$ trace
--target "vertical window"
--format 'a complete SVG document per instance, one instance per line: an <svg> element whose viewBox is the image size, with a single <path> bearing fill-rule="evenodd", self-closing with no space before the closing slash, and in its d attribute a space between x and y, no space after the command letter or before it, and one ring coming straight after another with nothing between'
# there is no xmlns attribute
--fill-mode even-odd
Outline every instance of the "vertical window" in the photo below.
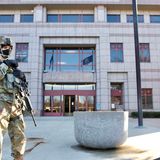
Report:
<svg viewBox="0 0 160 160"><path fill-rule="evenodd" d="M32 23L33 21L33 14L22 14L20 17L20 22L23 23Z"/></svg>
<svg viewBox="0 0 160 160"><path fill-rule="evenodd" d="M118 109L119 108L124 109L124 102L123 98L124 100L123 89L123 83L111 83L111 104L115 106L114 107Z"/></svg>
<svg viewBox="0 0 160 160"><path fill-rule="evenodd" d="M47 22L53 22L54 23L59 22L58 17L58 15L52 14L48 14L47 17Z"/></svg>
<svg viewBox="0 0 160 160"><path fill-rule="evenodd" d="M44 96L44 111L47 112L51 112L51 97L49 96Z"/></svg>
<svg viewBox="0 0 160 160"><path fill-rule="evenodd" d="M60 113L62 111L61 108L61 96L54 96L53 99L53 112Z"/></svg>
<svg viewBox="0 0 160 160"><path fill-rule="evenodd" d="M150 23L160 23L160 15L150 15Z"/></svg>
<svg viewBox="0 0 160 160"><path fill-rule="evenodd" d="M28 43L16 43L16 53L15 57L18 62L28 62L28 50L29 46L28 48Z"/></svg>
<svg viewBox="0 0 160 160"><path fill-rule="evenodd" d="M14 15L0 15L0 23L13 23L14 21Z"/></svg>
<svg viewBox="0 0 160 160"><path fill-rule="evenodd" d="M146 89L142 89L141 93L142 91L141 95L142 93L142 105L143 109L153 109L153 102L152 98L153 100L152 95L152 89L150 88L144 88Z"/></svg>
<svg viewBox="0 0 160 160"><path fill-rule="evenodd" d="M78 111L86 111L86 96L80 96L79 95L78 100L79 98L78 103L79 101L78 106Z"/></svg>
<svg viewBox="0 0 160 160"><path fill-rule="evenodd" d="M110 50L111 62L123 62L124 61L123 58L123 44L121 43L111 43L110 46Z"/></svg>
<svg viewBox="0 0 160 160"><path fill-rule="evenodd" d="M94 71L95 69L95 50L92 48L83 48L83 50L81 50L80 58L81 64L81 69L84 71Z"/></svg>
<svg viewBox="0 0 160 160"><path fill-rule="evenodd" d="M127 23L133 23L133 15L127 15ZM138 15L138 22L140 23L144 23L144 15Z"/></svg>
<svg viewBox="0 0 160 160"><path fill-rule="evenodd" d="M108 14L107 17L107 22L114 23L120 23L120 15L116 14L115 15L111 14Z"/></svg>
<svg viewBox="0 0 160 160"><path fill-rule="evenodd" d="M56 57L56 50L54 49L46 49L45 56L45 63L44 70L46 71L50 70L55 71L56 70L56 66L55 68L56 64L56 61L54 60L58 59Z"/></svg>
<svg viewBox="0 0 160 160"><path fill-rule="evenodd" d="M140 62L150 62L150 54L149 43L141 43L139 44L140 54Z"/></svg>
<svg viewBox="0 0 160 160"><path fill-rule="evenodd" d="M94 100L94 96L88 96L86 100L88 101L86 101L87 103L87 110L90 111L94 111L95 107L94 104L95 104Z"/></svg>

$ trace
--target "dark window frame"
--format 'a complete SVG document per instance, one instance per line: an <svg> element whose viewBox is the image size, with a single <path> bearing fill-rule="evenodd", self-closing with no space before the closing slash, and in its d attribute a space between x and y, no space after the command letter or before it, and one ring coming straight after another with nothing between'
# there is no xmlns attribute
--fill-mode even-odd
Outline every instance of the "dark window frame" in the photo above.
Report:
<svg viewBox="0 0 160 160"><path fill-rule="evenodd" d="M62 14L61 17L61 22L64 23L77 23L81 22L81 16L78 14Z"/></svg>
<svg viewBox="0 0 160 160"><path fill-rule="evenodd" d="M111 42L110 45L110 62L113 63L123 63L124 61L124 54L123 47L123 43L115 43ZM115 49L116 53L115 53L113 52L114 50L112 50L113 48L112 49L113 45L118 46L119 46L119 49L117 46L116 48L115 46ZM118 54L121 54L119 53L118 52L118 50L118 49L120 50L119 51L123 52L121 53L123 55L120 55L120 60L119 58L118 60L119 56ZM115 55L116 54L117 56L117 60L114 58L112 58L113 54ZM121 46L120 48L120 45L122 45Z"/></svg>
<svg viewBox="0 0 160 160"><path fill-rule="evenodd" d="M121 15L119 14L107 14L107 23L121 23Z"/></svg>
<svg viewBox="0 0 160 160"><path fill-rule="evenodd" d="M58 23L59 22L58 17L59 18L58 14L47 14L47 23ZM55 17L57 20L55 20L53 19L55 21L52 21L52 18ZM57 17L57 18L56 18L56 17Z"/></svg>
<svg viewBox="0 0 160 160"><path fill-rule="evenodd" d="M85 14L81 15L82 17L82 22L85 23L94 23L94 14ZM91 21L87 21L84 19L88 17L90 17Z"/></svg>
<svg viewBox="0 0 160 160"><path fill-rule="evenodd" d="M129 14L131 15L126 15L127 23L133 23L133 15ZM144 15L138 15L138 23L144 23ZM129 18L130 16L130 20Z"/></svg>
<svg viewBox="0 0 160 160"><path fill-rule="evenodd" d="M94 14L47 14L47 23L94 23ZM78 18L73 21L69 21L70 16L74 16ZM65 19L62 19L66 16L67 19L68 17L68 20L65 21ZM91 21L87 20L87 15L89 19L90 17L90 20ZM51 20L54 19L55 16L55 20Z"/></svg>
<svg viewBox="0 0 160 160"><path fill-rule="evenodd" d="M22 14L20 15L20 23L33 23L34 20L34 15L33 14ZM29 19L27 20L27 16L29 16ZM30 19L30 18L32 18ZM29 21L28 21L29 20Z"/></svg>
<svg viewBox="0 0 160 160"><path fill-rule="evenodd" d="M150 57L150 44L148 43L139 43L139 50L140 54L139 52L140 56L140 62L143 63L150 63L151 62ZM146 53L144 52L147 52L148 55L144 56L142 56ZM145 49L149 49L147 50L145 51Z"/></svg>
<svg viewBox="0 0 160 160"><path fill-rule="evenodd" d="M141 89L142 101L142 105L143 109L153 109L153 89L151 88L143 88ZM148 103L149 102L151 103Z"/></svg>
<svg viewBox="0 0 160 160"><path fill-rule="evenodd" d="M160 19L160 15L150 15L150 23L160 23ZM157 19L158 17L159 19ZM154 19L153 20L153 18L154 18Z"/></svg>
<svg viewBox="0 0 160 160"><path fill-rule="evenodd" d="M85 72L91 72L95 71L96 67L95 61L96 55L95 47L76 47L72 48L68 47L63 47L65 48L45 48L44 55L44 71L69 71L78 72L76 71ZM69 56L74 57L75 54L76 57L76 59L77 63L71 63L67 60L68 64L67 62L66 64L65 57L61 57L66 54L67 57L67 51ZM69 53L70 52L74 52L73 53ZM73 56L70 55L73 54L74 54ZM74 70L73 68L74 66Z"/></svg>
<svg viewBox="0 0 160 160"><path fill-rule="evenodd" d="M116 109L125 110L125 100L124 95L125 97L124 92L124 82L110 82L110 87L111 87L110 91L111 95L111 109Z"/></svg>
<svg viewBox="0 0 160 160"><path fill-rule="evenodd" d="M15 58L18 62L27 63L28 63L28 59L29 49L29 43L25 42L23 43L16 43L15 54ZM26 49L24 48L27 47Z"/></svg>
<svg viewBox="0 0 160 160"><path fill-rule="evenodd" d="M1 14L0 17L0 23L14 23L14 14L3 14L5 15ZM6 18L10 18L9 21L6 21ZM3 16L4 20L2 18Z"/></svg>

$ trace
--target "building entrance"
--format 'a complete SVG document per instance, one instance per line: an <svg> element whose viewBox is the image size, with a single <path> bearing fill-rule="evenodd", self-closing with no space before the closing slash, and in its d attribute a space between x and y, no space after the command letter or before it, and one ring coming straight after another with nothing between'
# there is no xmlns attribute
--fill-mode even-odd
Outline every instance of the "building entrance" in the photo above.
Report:
<svg viewBox="0 0 160 160"><path fill-rule="evenodd" d="M44 100L43 115L46 116L69 116L73 115L73 112L76 111L94 111L95 109L95 99L96 93L95 88L95 84L45 84L44 89Z"/></svg>
<svg viewBox="0 0 160 160"><path fill-rule="evenodd" d="M75 95L65 95L64 98L64 113L67 117L68 114L68 116L73 115L73 113L75 110Z"/></svg>

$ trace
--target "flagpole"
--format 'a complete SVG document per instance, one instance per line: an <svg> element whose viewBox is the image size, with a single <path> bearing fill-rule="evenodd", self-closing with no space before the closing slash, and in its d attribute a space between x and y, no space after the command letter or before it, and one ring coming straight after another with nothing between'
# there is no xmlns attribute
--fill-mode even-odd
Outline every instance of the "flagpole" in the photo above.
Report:
<svg viewBox="0 0 160 160"><path fill-rule="evenodd" d="M94 58L93 57L94 53L93 55L93 49L92 52L92 73L93 71L93 64Z"/></svg>
<svg viewBox="0 0 160 160"><path fill-rule="evenodd" d="M52 72L53 70L54 58L54 51L53 49L52 58Z"/></svg>
<svg viewBox="0 0 160 160"><path fill-rule="evenodd" d="M133 16L134 32L135 49L135 54L136 68L136 72L137 88L137 98L138 114L138 126L143 126L143 117L142 104L141 89L141 77L140 62L139 46L138 26L138 22L137 13L138 9L137 4L137 0L132 0L132 4Z"/></svg>

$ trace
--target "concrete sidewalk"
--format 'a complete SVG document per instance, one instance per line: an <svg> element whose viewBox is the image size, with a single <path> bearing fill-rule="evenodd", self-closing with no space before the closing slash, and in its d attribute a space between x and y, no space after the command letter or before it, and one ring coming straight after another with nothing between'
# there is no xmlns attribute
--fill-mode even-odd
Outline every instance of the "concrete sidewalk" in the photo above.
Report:
<svg viewBox="0 0 160 160"><path fill-rule="evenodd" d="M137 119L129 119L129 136L127 140L124 145L117 149L103 150L96 150L84 148L78 145L74 137L74 126L73 117L36 117L36 122L37 120L38 127L34 127L31 119L26 117L26 134L28 139L25 156L25 160L152 160L156 158L160 157L160 119L144 119L144 127L141 128L137 127ZM8 136L6 134L4 141L3 156L3 160L12 160L10 153L10 144Z"/></svg>

